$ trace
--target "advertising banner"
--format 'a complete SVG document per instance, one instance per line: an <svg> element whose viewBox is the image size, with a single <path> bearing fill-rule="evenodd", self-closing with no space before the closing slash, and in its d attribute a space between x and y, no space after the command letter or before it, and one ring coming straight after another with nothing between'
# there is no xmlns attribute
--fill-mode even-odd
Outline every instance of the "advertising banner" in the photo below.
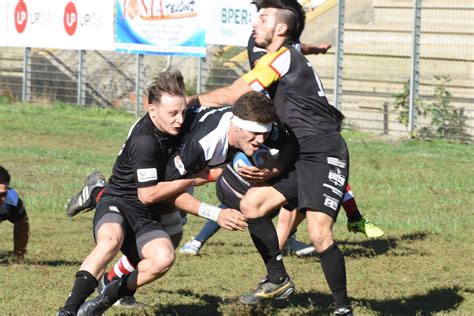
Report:
<svg viewBox="0 0 474 316"><path fill-rule="evenodd" d="M242 46L247 46L248 40L252 30L252 24L257 16L257 8L248 0L206 0L205 18L206 24L206 43L211 44Z"/></svg>
<svg viewBox="0 0 474 316"><path fill-rule="evenodd" d="M2 0L4 1L0 1L0 46L6 46L7 44L7 28L8 22L7 24L8 10L8 5L7 1Z"/></svg>
<svg viewBox="0 0 474 316"><path fill-rule="evenodd" d="M115 45L116 51L149 54L181 55L190 56L204 57L206 52L204 39L205 35L202 18L199 5L208 0L116 0L116 22Z"/></svg>
<svg viewBox="0 0 474 316"><path fill-rule="evenodd" d="M114 0L50 0L46 1L28 0L2 0L8 2L8 13L7 42L8 46L68 49L101 50L113 50L113 25Z"/></svg>

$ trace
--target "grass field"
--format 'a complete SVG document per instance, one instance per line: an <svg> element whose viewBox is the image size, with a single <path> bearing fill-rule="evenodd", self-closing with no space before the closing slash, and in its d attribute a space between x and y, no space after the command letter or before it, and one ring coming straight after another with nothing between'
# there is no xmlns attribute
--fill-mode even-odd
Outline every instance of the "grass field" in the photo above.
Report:
<svg viewBox="0 0 474 316"><path fill-rule="evenodd" d="M347 232L345 215L341 213L335 227L335 235L346 258L349 291L356 313L360 315L429 315L433 314L474 315L474 236L474 147L443 142L387 141L373 135L352 132L344 134L351 152L351 183L361 209L366 217L383 228L386 233L383 239L373 240ZM25 262L0 264L0 315L53 315L64 302L71 288L75 273L93 245L91 229L91 213L81 214L71 219L65 216L64 205L69 197L82 186L85 176L93 170L102 170L108 177L117 153L135 119L131 114L95 109L85 109L67 105L0 104L0 164L8 168L13 176L12 186L20 192L30 217L31 235ZM287 269L296 283L297 291L289 300L266 304L254 309L243 308L236 301L239 295L253 288L264 275L264 267L246 232L220 232L205 246L200 257L178 256L175 265L165 277L139 290L136 298L147 305L142 309L113 308L105 314L136 315L325 315L332 311L332 299L316 258L284 257ZM0 225L0 255L12 251L12 224L3 221ZM185 228L184 240L198 232L204 220L193 216ZM209 202L216 203L212 186L198 189L197 195ZM310 241L303 226L298 232L299 239Z"/></svg>

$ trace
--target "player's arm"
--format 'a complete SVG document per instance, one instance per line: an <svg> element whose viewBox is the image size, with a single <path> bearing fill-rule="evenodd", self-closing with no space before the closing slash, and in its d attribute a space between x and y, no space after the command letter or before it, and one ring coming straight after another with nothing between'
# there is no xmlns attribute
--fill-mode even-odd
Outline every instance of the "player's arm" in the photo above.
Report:
<svg viewBox="0 0 474 316"><path fill-rule="evenodd" d="M212 107L216 107L225 106L230 104L234 104L237 99L241 96L248 92L252 91L252 89L248 83L241 77L240 77L231 84L231 85L221 88L202 94L198 95L197 97L201 106ZM195 101L196 96L190 99Z"/></svg>
<svg viewBox="0 0 474 316"><path fill-rule="evenodd" d="M303 43L300 43L301 51L304 55L317 54L326 54L327 52L332 46L330 43L324 42L317 45L313 45L305 43L301 42Z"/></svg>
<svg viewBox="0 0 474 316"><path fill-rule="evenodd" d="M184 192L174 197L170 200L176 207L185 212L215 221L223 228L230 230L244 230L249 225L247 225L245 216L240 212L234 209L222 209L202 202L195 198L187 192Z"/></svg>
<svg viewBox="0 0 474 316"><path fill-rule="evenodd" d="M254 91L261 92L265 90L280 79L288 71L290 64L290 53L287 48L283 47L276 52L268 53L258 60L254 69L250 71L235 81L229 86L215 90L209 92L198 96L199 102L202 106L217 107L225 105L234 104L239 97L253 90ZM196 97L191 97L190 100L195 100Z"/></svg>
<svg viewBox="0 0 474 316"><path fill-rule="evenodd" d="M139 199L143 204L148 205L154 204L170 198L188 187L193 185L195 181L194 178L188 179L181 179L174 181L165 181L159 173L160 165L167 162L157 161L157 152L163 150L153 145L154 141L150 134L135 138L130 145L130 158L133 168L134 178L137 188L137 195Z"/></svg>

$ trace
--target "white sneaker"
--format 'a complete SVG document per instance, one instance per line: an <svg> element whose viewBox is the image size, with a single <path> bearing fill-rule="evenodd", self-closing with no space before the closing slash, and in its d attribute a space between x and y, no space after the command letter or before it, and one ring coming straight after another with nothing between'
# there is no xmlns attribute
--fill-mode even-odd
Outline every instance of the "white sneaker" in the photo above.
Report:
<svg viewBox="0 0 474 316"><path fill-rule="evenodd" d="M295 235L293 233L293 235L289 237L283 249L283 253L287 255L294 255L302 257L303 256L307 256L314 255L315 251L315 250L314 246L302 242L297 240Z"/></svg>
<svg viewBox="0 0 474 316"><path fill-rule="evenodd" d="M179 251L182 254L196 256L194 255L199 255L200 250L202 246L202 242L198 241L193 238L192 238L182 246Z"/></svg>

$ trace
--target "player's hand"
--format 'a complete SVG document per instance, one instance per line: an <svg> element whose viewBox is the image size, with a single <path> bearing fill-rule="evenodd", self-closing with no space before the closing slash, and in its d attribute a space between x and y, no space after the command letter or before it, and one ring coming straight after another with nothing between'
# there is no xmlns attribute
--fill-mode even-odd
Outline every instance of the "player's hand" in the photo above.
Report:
<svg viewBox="0 0 474 316"><path fill-rule="evenodd" d="M222 209L218 216L217 223L218 223L220 227L233 231L238 230L242 231L246 229L248 225L247 225L245 216L240 212L234 209Z"/></svg>
<svg viewBox="0 0 474 316"><path fill-rule="evenodd" d="M194 179L193 184L195 186L200 186L208 183L209 181L209 177L208 179L209 173L209 169L205 168L207 169L200 170L200 171L193 175Z"/></svg>
<svg viewBox="0 0 474 316"><path fill-rule="evenodd" d="M326 54L327 52L332 46L330 43L324 42L322 43L320 43L317 47L319 51L320 54Z"/></svg>
<svg viewBox="0 0 474 316"><path fill-rule="evenodd" d="M270 169L266 168L260 168L253 166L241 166L239 169L239 174L246 179L250 181L257 182L264 182L266 181L273 176L274 176L272 171Z"/></svg>

